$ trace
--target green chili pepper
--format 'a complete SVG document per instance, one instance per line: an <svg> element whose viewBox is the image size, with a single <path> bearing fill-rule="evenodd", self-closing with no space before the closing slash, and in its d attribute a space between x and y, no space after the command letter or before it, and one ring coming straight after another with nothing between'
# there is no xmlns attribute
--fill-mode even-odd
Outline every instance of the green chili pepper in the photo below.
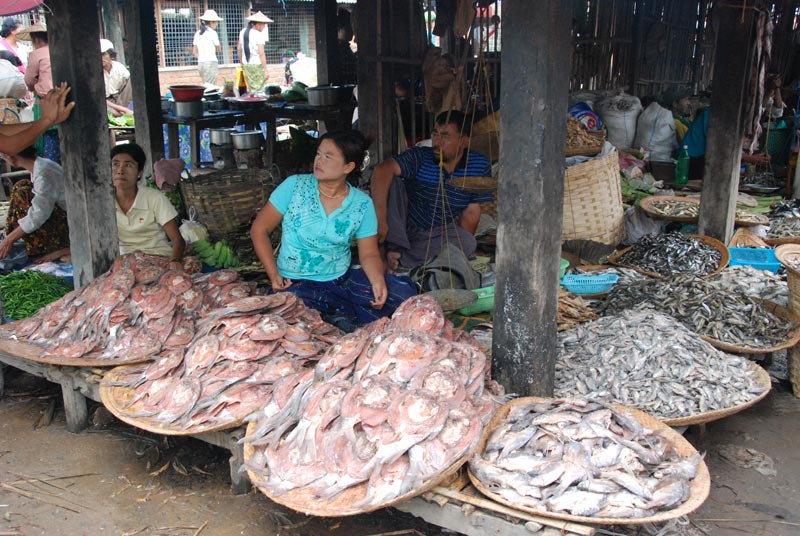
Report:
<svg viewBox="0 0 800 536"><path fill-rule="evenodd" d="M73 286L61 278L34 270L13 272L5 276L0 276L0 290L6 316L15 320L32 316L44 306L57 300L69 292L73 290Z"/></svg>

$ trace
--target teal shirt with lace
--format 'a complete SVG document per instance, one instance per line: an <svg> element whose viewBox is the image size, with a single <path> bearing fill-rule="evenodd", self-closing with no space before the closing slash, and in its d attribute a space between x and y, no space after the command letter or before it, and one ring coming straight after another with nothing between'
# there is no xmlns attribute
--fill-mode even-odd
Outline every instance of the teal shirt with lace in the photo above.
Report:
<svg viewBox="0 0 800 536"><path fill-rule="evenodd" d="M349 269L351 261L350 245L353 239L359 239L377 235L377 219L373 202L367 194L351 186L340 207L327 216L322 205L315 176L308 174L290 176L277 187L270 197L270 202L283 215L282 228L282 242L277 261L278 270L282 277L292 279L305 279L317 281L329 281L340 277Z"/></svg>

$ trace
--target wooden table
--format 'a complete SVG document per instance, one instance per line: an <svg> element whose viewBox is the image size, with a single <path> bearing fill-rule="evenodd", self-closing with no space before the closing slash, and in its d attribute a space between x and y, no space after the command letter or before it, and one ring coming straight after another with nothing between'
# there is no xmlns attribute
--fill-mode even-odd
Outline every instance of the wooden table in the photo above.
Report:
<svg viewBox="0 0 800 536"><path fill-rule="evenodd" d="M190 156L191 162L190 166L193 171L201 166L200 155L200 131L211 128L228 128L240 124L245 124L247 119L242 111L224 111L206 111L202 117L194 118L184 117L167 114L162 114L162 121L167 124L167 130L169 158L180 158L180 148L179 125L187 125L189 129Z"/></svg>

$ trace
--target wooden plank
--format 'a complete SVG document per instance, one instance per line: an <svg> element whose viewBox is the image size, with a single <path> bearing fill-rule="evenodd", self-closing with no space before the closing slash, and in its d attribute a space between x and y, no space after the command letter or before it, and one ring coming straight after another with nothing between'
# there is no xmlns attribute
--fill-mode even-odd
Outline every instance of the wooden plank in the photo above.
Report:
<svg viewBox="0 0 800 536"><path fill-rule="evenodd" d="M125 47L122 32L120 26L120 20L119 5L117 0L100 0L102 20L105 38L109 40L114 44L114 48L117 53L117 61L125 65L126 63Z"/></svg>
<svg viewBox="0 0 800 536"><path fill-rule="evenodd" d="M698 226L699 233L716 238L726 244L730 240L733 228L740 168L741 150L744 126L742 118L746 93L750 78L750 64L752 37L754 33L754 10L723 3L715 5L715 24L718 29L714 71L714 90L712 94L705 157L704 177Z"/></svg>
<svg viewBox="0 0 800 536"><path fill-rule="evenodd" d="M556 350L556 321L558 302L558 283L564 184L564 162L568 84L571 45L570 36L571 9L568 3L549 0L540 2L513 2L504 7L503 50L503 73L514 73L514 83L501 85L502 132L515 134L502 137L500 148L501 179L498 190L498 205L504 208L498 215L496 300L493 347L493 377L513 394L552 396Z"/></svg>
<svg viewBox="0 0 800 536"><path fill-rule="evenodd" d="M52 24L48 25L53 77L54 82L67 81L72 87L71 97L77 104L70 116L60 127L60 143L65 179L67 208L75 286L80 287L106 270L119 252L109 150L109 138L102 67L99 48L99 26L96 0L53 0L48 3L48 20L52 18Z"/></svg>
<svg viewBox="0 0 800 536"><path fill-rule="evenodd" d="M152 175L152 164L164 157L164 145L158 69L158 58L156 48L156 29L155 12L153 0L123 0L123 7L125 14L125 31L128 38L128 50L131 57L138 59L130 65L133 102L136 127L135 131L136 141L145 151L147 158L144 176Z"/></svg>
<svg viewBox="0 0 800 536"><path fill-rule="evenodd" d="M317 79L319 85L339 83L340 64L337 39L337 7L336 0L314 0L314 13L315 37L317 60Z"/></svg>

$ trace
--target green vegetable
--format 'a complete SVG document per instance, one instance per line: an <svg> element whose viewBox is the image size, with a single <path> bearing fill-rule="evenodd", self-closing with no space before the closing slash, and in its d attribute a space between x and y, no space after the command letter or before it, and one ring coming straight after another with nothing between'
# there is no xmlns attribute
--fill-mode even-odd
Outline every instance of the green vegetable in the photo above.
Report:
<svg viewBox="0 0 800 536"><path fill-rule="evenodd" d="M118 117L115 117L112 113L108 112L108 121L109 125L113 126L124 127L134 127L134 116L130 114L126 114Z"/></svg>
<svg viewBox="0 0 800 536"><path fill-rule="evenodd" d="M61 278L34 270L16 272L0 277L0 289L6 316L13 319L18 320L32 316L45 306L59 299L73 289L73 285Z"/></svg>
<svg viewBox="0 0 800 536"><path fill-rule="evenodd" d="M294 89L288 89L282 92L282 96L286 102L296 102L300 101L307 100L307 95L303 95L298 91Z"/></svg>

